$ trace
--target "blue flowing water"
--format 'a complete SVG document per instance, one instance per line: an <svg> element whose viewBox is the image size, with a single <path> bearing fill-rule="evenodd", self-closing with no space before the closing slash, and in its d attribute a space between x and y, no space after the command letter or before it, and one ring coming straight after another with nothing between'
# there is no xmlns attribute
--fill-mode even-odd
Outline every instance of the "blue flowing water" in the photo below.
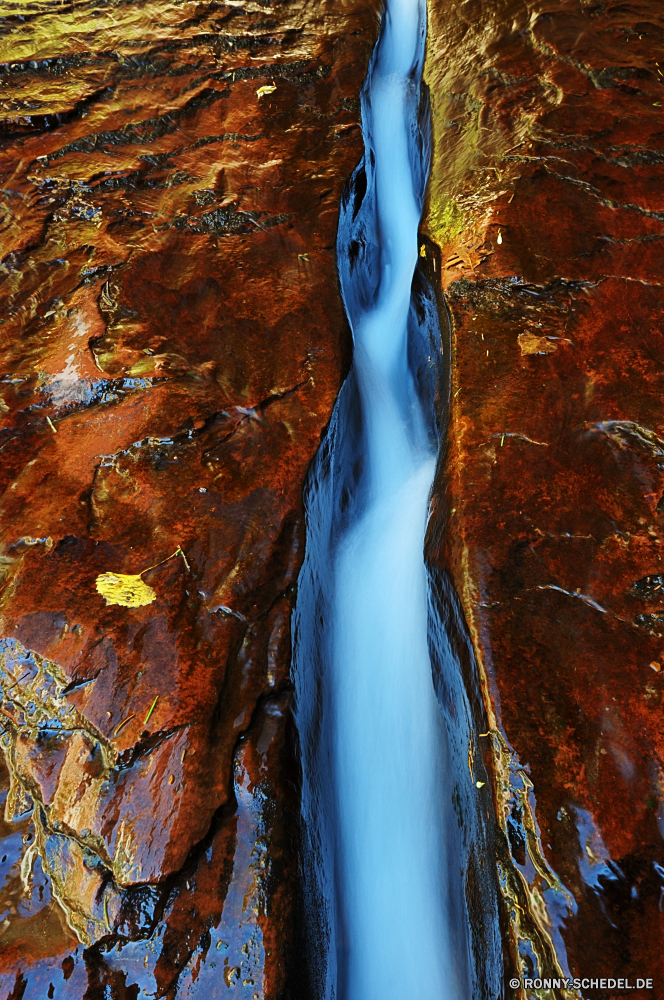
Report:
<svg viewBox="0 0 664 1000"><path fill-rule="evenodd" d="M343 200L339 236L340 278L354 343L353 365L311 474L307 496L307 556L300 579L295 626L295 685L303 771L304 869L311 972L314 993L329 1000L462 1000L470 997L467 936L462 914L462 862L457 821L452 814L452 778L447 734L434 688L428 644L427 578L423 550L437 443L414 356L412 283L418 256L418 230L427 165L426 141L418 120L426 21L425 0L389 0L363 92L363 124L366 154Z"/></svg>
<svg viewBox="0 0 664 1000"><path fill-rule="evenodd" d="M417 235L421 208L411 166L411 117L419 96L418 63L421 56L422 10L417 0L391 0L370 77L367 127L373 152L377 236L380 249L375 295L366 308L353 308L354 364L361 399L364 428L364 511L342 539L335 555L332 631L332 676L334 716L331 750L337 821L335 860L336 887L343 938L337 945L341 960L340 993L345 1000L404 1000L427 997L460 996L448 926L441 833L444 823L440 769L444 744L441 714L435 697L427 640L427 591L423 549L429 495L435 464L407 361L407 336L412 282L418 254Z"/></svg>

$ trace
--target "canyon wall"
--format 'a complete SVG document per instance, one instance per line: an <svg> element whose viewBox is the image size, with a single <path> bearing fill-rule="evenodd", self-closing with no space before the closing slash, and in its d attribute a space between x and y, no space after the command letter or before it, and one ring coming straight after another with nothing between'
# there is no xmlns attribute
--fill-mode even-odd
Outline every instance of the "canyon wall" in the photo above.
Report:
<svg viewBox="0 0 664 1000"><path fill-rule="evenodd" d="M664 870L664 783L661 717L664 676L664 428L663 247L664 227L664 24L662 6L652 0L623 4L582 0L470 0L431 4L426 80L432 105L434 157L422 246L443 286L452 321L447 461L439 469L426 554L448 583L450 610L467 625L456 646L469 680L477 669L489 723L469 752L469 775L483 765L493 774L492 798L499 825L497 866L503 895L508 972L516 976L641 977L664 983L661 904ZM537 996L578 996L556 988Z"/></svg>
<svg viewBox="0 0 664 1000"><path fill-rule="evenodd" d="M290 618L303 551L302 486L350 359L349 335L338 290L335 243L340 191L362 153L358 96L377 31L379 4L318 2L118 3L16 6L0 17L0 303L1 524L0 667L4 818L0 824L0 997L15 1000L163 997L294 997L298 831L298 765L290 709ZM508 975L664 978L660 950L664 823L661 712L664 659L664 456L661 240L664 236L664 17L654 0L622 4L570 0L432 0L425 77L432 113L433 163L422 233L421 265L439 288L449 379L447 444L434 489L426 556L444 595L461 669L487 722L468 750L468 778L496 823L497 864Z"/></svg>
<svg viewBox="0 0 664 1000"><path fill-rule="evenodd" d="M2 533L0 619L4 816L0 831L0 997L18 1000L217 996L280 997L288 993L297 884L298 773L290 711L290 619L303 545L302 486L350 358L349 334L338 290L335 245L340 191L362 152L358 96L378 28L379 5L353 2L119 2L18 5L0 18L1 310L0 314Z"/></svg>

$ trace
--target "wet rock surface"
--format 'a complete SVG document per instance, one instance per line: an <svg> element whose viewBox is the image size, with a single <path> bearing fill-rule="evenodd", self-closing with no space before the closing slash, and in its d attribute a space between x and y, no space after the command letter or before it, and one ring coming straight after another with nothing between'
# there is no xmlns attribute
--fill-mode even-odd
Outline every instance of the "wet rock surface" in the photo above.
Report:
<svg viewBox="0 0 664 1000"><path fill-rule="evenodd" d="M348 361L348 336L338 293L334 247L340 189L361 155L358 94L377 27L377 5L161 3L17 7L0 18L0 260L1 671L4 818L0 824L0 995L11 999L181 997L288 995L297 853L297 774L289 706L290 614L302 555L301 488ZM433 116L434 163L424 224L422 266L445 294L451 317L447 461L437 481L427 554L458 596L470 643L460 654L471 680L475 659L489 724L469 753L470 779L484 763L493 775L508 974L664 979L659 940L664 863L661 706L664 665L664 458L661 240L664 236L664 23L658 3L434 1L430 6L427 81Z"/></svg>
<svg viewBox="0 0 664 1000"><path fill-rule="evenodd" d="M0 831L0 995L17 1000L160 997L282 997L288 990L297 863L297 775L290 710L290 617L303 543L301 487L348 362L348 333L338 290L334 244L341 188L361 154L358 95L378 26L376 4L156 3L17 7L0 18L1 309L0 348L2 538L0 616L4 817Z"/></svg>
<svg viewBox="0 0 664 1000"><path fill-rule="evenodd" d="M468 1L431 4L427 79L434 115L434 164L424 228L430 270L445 291L452 321L450 407L447 463L438 480L428 546L429 559L446 572L461 601L490 723L474 750L492 765L500 829L498 867L503 892L508 975L653 978L656 996L664 987L661 940L664 865L661 702L664 671L664 500L664 375L662 242L664 231L664 21L659 3ZM617 992L584 989L581 995L614 996ZM555 988L537 996L578 996Z"/></svg>

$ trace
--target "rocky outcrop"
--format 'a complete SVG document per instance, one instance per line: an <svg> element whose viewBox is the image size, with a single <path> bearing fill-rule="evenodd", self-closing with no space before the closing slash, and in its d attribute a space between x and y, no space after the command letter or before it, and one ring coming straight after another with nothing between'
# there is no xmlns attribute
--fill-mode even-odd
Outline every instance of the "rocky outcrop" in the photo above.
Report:
<svg viewBox="0 0 664 1000"><path fill-rule="evenodd" d="M664 818L661 716L664 652L664 540L663 304L664 62L662 10L651 0L625 5L565 0L432 3L426 76L433 110L434 162L424 229L431 242L425 243L452 317L450 409L447 461L437 486L427 555L445 570L461 601L490 723L474 749L493 767L497 816L502 835L498 859L511 976L645 977L663 982L662 953L652 946L661 929ZM573 996L575 990L542 990L537 996Z"/></svg>
<svg viewBox="0 0 664 1000"><path fill-rule="evenodd" d="M338 290L334 244L341 188L362 152L358 95L377 28L377 5L157 2L8 14L0 22L2 223L1 400L2 575L0 653L6 798L2 837L0 994L13 1000L58 997L212 997L232 986L237 997L282 997L288 989L297 865L297 773L290 716L290 617L303 543L301 487L349 360L348 333Z"/></svg>
<svg viewBox="0 0 664 1000"><path fill-rule="evenodd" d="M0 20L2 259L0 354L2 522L0 641L5 808L0 828L0 994L13 1000L158 997L289 996L297 858L298 779L290 714L290 617L303 543L301 490L348 362L348 336L338 291L334 245L341 187L361 155L358 94L377 29L377 4L176 3L156 2L6 13ZM423 267L445 295L451 318L448 452L437 482L426 553L467 632L454 634L469 684L477 667L488 725L469 749L469 782L483 761L492 775L508 972L520 976L663 977L662 956L652 945L661 923L663 789L660 714L664 668L664 462L662 310L664 23L655 0L624 5L566 0L433 0L430 10L426 79L432 109L433 164L422 238Z"/></svg>

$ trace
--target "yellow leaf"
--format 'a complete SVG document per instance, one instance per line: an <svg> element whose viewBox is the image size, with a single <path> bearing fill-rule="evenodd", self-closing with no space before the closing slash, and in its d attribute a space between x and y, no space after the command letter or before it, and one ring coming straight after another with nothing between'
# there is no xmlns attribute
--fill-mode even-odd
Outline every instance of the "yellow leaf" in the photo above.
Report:
<svg viewBox="0 0 664 1000"><path fill-rule="evenodd" d="M119 605L125 607L135 608L151 604L156 598L156 592L148 585L144 583L140 575L131 575L109 573L99 574L96 580L96 589L105 599L107 605Z"/></svg>
<svg viewBox="0 0 664 1000"><path fill-rule="evenodd" d="M544 337L528 332L519 335L517 339L522 355L543 354L552 353L558 349L558 345Z"/></svg>
<svg viewBox="0 0 664 1000"><path fill-rule="evenodd" d="M269 85L264 85L257 89L256 93L259 99L263 96L273 93L277 89L275 84L271 84Z"/></svg>

